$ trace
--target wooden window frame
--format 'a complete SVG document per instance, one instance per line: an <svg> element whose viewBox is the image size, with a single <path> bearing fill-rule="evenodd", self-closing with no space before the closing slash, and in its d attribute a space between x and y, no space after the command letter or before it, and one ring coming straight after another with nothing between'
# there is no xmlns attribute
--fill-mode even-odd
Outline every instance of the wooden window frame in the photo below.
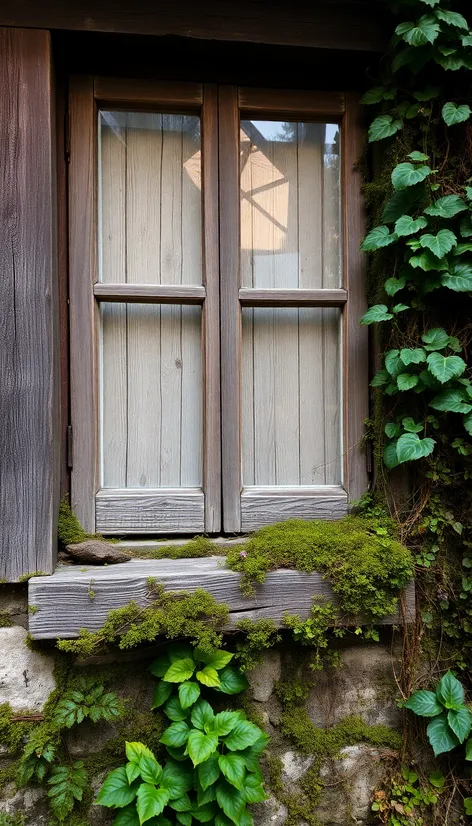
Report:
<svg viewBox="0 0 472 826"><path fill-rule="evenodd" d="M365 285L360 245L364 230L360 174L357 165L363 146L363 132L359 100L355 94L256 89L227 86L219 89L220 167L226 171L220 182L220 224L222 241L220 250L221 309L222 424L222 479L224 527L227 532L249 531L282 517L337 518L347 513L349 500L357 499L367 489L367 468L363 442L364 422L368 415L368 332L358 324L365 307ZM241 477L241 310L242 306L261 307L340 307L342 311L342 430L343 486L305 487L243 487ZM342 252L342 284L340 289L313 290L249 289L240 287L240 203L239 132L241 119L254 118L284 118L322 122L334 117L341 126Z"/></svg>
<svg viewBox="0 0 472 826"><path fill-rule="evenodd" d="M74 446L71 485L71 503L85 530L107 533L190 533L199 531L218 532L221 528L221 496L220 419L219 406L208 402L220 395L218 225L218 163L217 90L213 84L181 83L127 80L88 76L71 77L69 111L70 127L69 207L70 229L69 233L71 373L71 417ZM99 488L99 406L98 377L99 305L101 301L202 305L203 389L203 488L115 489ZM202 141L202 202L203 286L118 284L99 283L97 279L97 128L99 108L103 107L198 114L201 119Z"/></svg>

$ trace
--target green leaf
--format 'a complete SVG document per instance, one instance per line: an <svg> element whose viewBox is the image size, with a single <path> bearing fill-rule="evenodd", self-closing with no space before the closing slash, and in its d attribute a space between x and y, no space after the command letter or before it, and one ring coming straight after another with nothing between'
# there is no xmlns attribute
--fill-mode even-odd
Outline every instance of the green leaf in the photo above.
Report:
<svg viewBox="0 0 472 826"><path fill-rule="evenodd" d="M395 234L400 237L412 235L427 226L427 220L423 215L415 219L408 215L403 215L395 222Z"/></svg>
<svg viewBox="0 0 472 826"><path fill-rule="evenodd" d="M140 826L139 817L137 813L136 806L133 804L121 810L118 814L113 821L113 826Z"/></svg>
<svg viewBox="0 0 472 826"><path fill-rule="evenodd" d="M459 742L456 736L449 726L447 719L446 714L442 714L432 719L427 728L427 733L429 741L433 749L435 756L452 750Z"/></svg>
<svg viewBox="0 0 472 826"><path fill-rule="evenodd" d="M366 237L361 246L361 251L368 252L375 251L381 248L388 246L397 240L397 236L394 234L390 234L390 229L386 226L378 226L373 229Z"/></svg>
<svg viewBox="0 0 472 826"><path fill-rule="evenodd" d="M439 19L445 22L450 25L467 30L469 27L466 19L460 14L456 12L451 11L442 9L437 9L435 12L435 16Z"/></svg>
<svg viewBox="0 0 472 826"><path fill-rule="evenodd" d="M219 805L222 809L226 816L238 826L240 822L241 816L245 808L246 802L243 793L225 781L221 781L216 788L217 800Z"/></svg>
<svg viewBox="0 0 472 826"><path fill-rule="evenodd" d="M367 91L363 96L360 102L365 105L369 105L376 104L382 101L384 98L385 87L379 86L381 87L374 87Z"/></svg>
<svg viewBox="0 0 472 826"><path fill-rule="evenodd" d="M441 89L437 86L428 86L422 91L417 91L412 94L416 100L423 102L429 101L439 96ZM439 0L434 0L435 4L441 1ZM423 2L427 2L429 0L422 0ZM426 156L425 160L428 158ZM433 5L433 3L430 4Z"/></svg>
<svg viewBox="0 0 472 826"><path fill-rule="evenodd" d="M127 778L130 785L140 776L140 770L139 763L134 763L128 762L125 767Z"/></svg>
<svg viewBox="0 0 472 826"><path fill-rule="evenodd" d="M232 695L242 692L248 688L248 682L246 677L239 669L232 666L227 666L219 673L220 683L219 690L225 694Z"/></svg>
<svg viewBox="0 0 472 826"><path fill-rule="evenodd" d="M468 207L460 196L456 195L448 195L440 198L434 203L425 209L425 213L431 216L445 218L451 218L463 211L468 209Z"/></svg>
<svg viewBox="0 0 472 826"><path fill-rule="evenodd" d="M466 262L464 263L456 261L449 265L449 271L444 273L441 277L441 282L444 286L457 292L468 292L472 291L472 266Z"/></svg>
<svg viewBox="0 0 472 826"><path fill-rule="evenodd" d="M401 190L414 185L426 179L431 173L431 169L428 165L415 166L411 163L405 162L396 166L392 173L391 179L395 190Z"/></svg>
<svg viewBox="0 0 472 826"><path fill-rule="evenodd" d="M428 234L422 235L419 240L422 247L426 247L431 250L431 252L439 258L443 257L449 252L450 252L457 243L457 239L454 233L447 229L442 229L436 234L438 235Z"/></svg>
<svg viewBox="0 0 472 826"><path fill-rule="evenodd" d="M429 404L432 408L440 411L467 414L472 412L472 404L466 401L467 398L463 390L459 389L447 389L435 396Z"/></svg>
<svg viewBox="0 0 472 826"><path fill-rule="evenodd" d="M422 152L418 151L414 150L416 151L410 152L408 156L412 161L417 162L425 162L429 160L429 156Z"/></svg>
<svg viewBox="0 0 472 826"><path fill-rule="evenodd" d="M408 432L418 433L423 430L423 423L415 423L412 417L406 417L402 419L402 425L404 429Z"/></svg>
<svg viewBox="0 0 472 826"><path fill-rule="evenodd" d="M438 21L431 15L423 15L416 24L409 22L402 23L397 26L395 31L408 45L416 47L434 43L438 35L440 28Z"/></svg>
<svg viewBox="0 0 472 826"><path fill-rule="evenodd" d="M425 690L416 691L405 703L404 707L412 711L419 716L430 717L434 717L443 712L443 707L438 700L434 692Z"/></svg>
<svg viewBox="0 0 472 826"><path fill-rule="evenodd" d="M460 743L463 743L470 733L472 726L472 716L468 708L464 707L456 710L452 709L448 711L447 719L450 727L458 739Z"/></svg>
<svg viewBox="0 0 472 826"><path fill-rule="evenodd" d="M389 443L385 446L383 454L383 459L384 463L387 468L392 469L398 466L399 462L397 452L397 441Z"/></svg>
<svg viewBox="0 0 472 826"><path fill-rule="evenodd" d="M165 730L159 742L172 747L178 747L184 745L187 741L190 731L189 727L185 722L181 721L182 722L175 722Z"/></svg>
<svg viewBox="0 0 472 826"><path fill-rule="evenodd" d="M444 356L437 352L433 352L428 355L427 360L429 369L435 378L443 384L453 378L456 378L462 375L466 368L466 365L462 358L455 356Z"/></svg>
<svg viewBox="0 0 472 826"><path fill-rule="evenodd" d="M203 806L210 802L216 801L216 789L214 784L204 791L200 789L197 792L197 802L198 806Z"/></svg>
<svg viewBox="0 0 472 826"><path fill-rule="evenodd" d="M465 746L465 759L468 761L472 761L472 738L470 738L467 742Z"/></svg>
<svg viewBox="0 0 472 826"><path fill-rule="evenodd" d="M455 52L450 56L442 56L439 54L435 54L434 57L435 62L439 64L442 68L446 70L457 71L466 65L466 64L463 58L457 55L457 52Z"/></svg>
<svg viewBox="0 0 472 826"><path fill-rule="evenodd" d="M380 372L379 370L370 383L371 387L382 387L390 382L390 376L386 370L381 370Z"/></svg>
<svg viewBox="0 0 472 826"><path fill-rule="evenodd" d="M449 344L449 334L442 328L433 328L421 336L426 350L433 351L443 349Z"/></svg>
<svg viewBox="0 0 472 826"><path fill-rule="evenodd" d="M216 782L220 776L221 772L219 766L218 759L218 755L214 755L198 766L198 778L201 786L204 791Z"/></svg>
<svg viewBox="0 0 472 826"><path fill-rule="evenodd" d="M261 732L259 728L248 720L242 720L238 722L224 742L227 748L231 751L241 750L254 744L259 739Z"/></svg>
<svg viewBox="0 0 472 826"><path fill-rule="evenodd" d="M135 764L139 764L141 758L146 757L155 758L153 752L147 747L143 744L139 742L125 742L125 748L126 756L129 762Z"/></svg>
<svg viewBox="0 0 472 826"><path fill-rule="evenodd" d="M167 649L169 657L171 663L184 659L194 659L193 654L194 649L190 644L183 642L175 642L170 644Z"/></svg>
<svg viewBox="0 0 472 826"><path fill-rule="evenodd" d="M392 422L386 424L384 430L386 435L390 440L400 435L401 430L398 424Z"/></svg>
<svg viewBox="0 0 472 826"><path fill-rule="evenodd" d="M186 681L191 677L196 667L194 660L189 658L186 658L181 660L177 660L172 663L166 672L163 679L168 682L176 682L178 683Z"/></svg>
<svg viewBox="0 0 472 826"><path fill-rule="evenodd" d="M406 189L395 192L386 205L382 214L382 221L385 223L394 223L413 207L417 204L420 199L424 201L425 193L425 186L421 183Z"/></svg>
<svg viewBox="0 0 472 826"><path fill-rule="evenodd" d="M204 732L197 730L192 730L189 735L187 745L188 753L194 766L197 766L205 761L211 756L218 746L218 735L213 732L206 734Z"/></svg>
<svg viewBox="0 0 472 826"><path fill-rule="evenodd" d="M403 369L403 363L400 357L400 351L396 349L393 349L388 351L385 355L385 366L388 372L392 378L396 378Z"/></svg>
<svg viewBox="0 0 472 826"><path fill-rule="evenodd" d="M445 123L449 126L462 123L468 120L472 112L471 108L467 105L463 104L458 106L452 102L447 102L442 109L442 116Z"/></svg>
<svg viewBox="0 0 472 826"><path fill-rule="evenodd" d="M156 757L143 756L139 762L140 775L145 783L158 784L162 775L162 768L155 758Z"/></svg>
<svg viewBox="0 0 472 826"><path fill-rule="evenodd" d="M395 135L402 127L402 121L398 119L394 119L391 115L379 115L372 123L368 131L368 136L369 142L374 142L382 140Z"/></svg>
<svg viewBox="0 0 472 826"><path fill-rule="evenodd" d="M198 821L204 823L214 820L216 806L207 806L205 807L199 807L192 810L193 817Z"/></svg>
<svg viewBox="0 0 472 826"><path fill-rule="evenodd" d="M397 385L399 390L404 392L411 389L417 385L419 380L418 376L413 374L405 373L401 373L397 378Z"/></svg>
<svg viewBox="0 0 472 826"><path fill-rule="evenodd" d="M188 717L189 713L187 709L182 708L181 704L178 697L174 696L175 697L171 697L165 705L163 709L168 718L176 722L184 720Z"/></svg>
<svg viewBox="0 0 472 826"><path fill-rule="evenodd" d="M453 674L450 670L442 677L436 688L436 693L438 698L447 709L457 710L463 706L465 701L464 689L461 683Z"/></svg>
<svg viewBox="0 0 472 826"><path fill-rule="evenodd" d="M261 802L266 799L267 796L259 779L253 774L247 776L242 790L246 801L251 804Z"/></svg>
<svg viewBox="0 0 472 826"><path fill-rule="evenodd" d="M215 651L212 655L202 658L206 665L218 671L223 669L234 658L234 654L224 650L220 649Z"/></svg>
<svg viewBox="0 0 472 826"><path fill-rule="evenodd" d="M183 824L183 826L191 826L193 818L192 819L192 814L189 812L179 812L176 816L179 823Z"/></svg>
<svg viewBox="0 0 472 826"><path fill-rule="evenodd" d="M162 678L168 669L171 663L167 653L164 655L159 657L150 665L149 669L151 673L155 676Z"/></svg>
<svg viewBox="0 0 472 826"><path fill-rule="evenodd" d="M426 361L426 351L422 348L403 348L400 352L400 357L403 363L407 366L410 364L418 364Z"/></svg>
<svg viewBox="0 0 472 826"><path fill-rule="evenodd" d="M420 439L416 433L406 433L399 438L397 444L397 453L399 464L409 461L421 459L431 454L434 449L436 442L430 438Z"/></svg>
<svg viewBox="0 0 472 826"><path fill-rule="evenodd" d="M242 718L241 712L223 711L216 715L212 724L212 729L217 733L219 737L223 737L229 734L233 730L236 725Z"/></svg>
<svg viewBox="0 0 472 826"><path fill-rule="evenodd" d="M208 687L218 687L220 683L218 672L213 668L209 666L205 666L202 670L196 672L196 678L204 685Z"/></svg>
<svg viewBox="0 0 472 826"><path fill-rule="evenodd" d="M129 805L136 798L136 789L129 785L125 767L119 767L108 774L99 792L96 803L106 807L121 808Z"/></svg>
<svg viewBox="0 0 472 826"><path fill-rule="evenodd" d="M163 810L169 799L168 794L164 789L156 789L153 785L146 783L142 783L137 792L137 802L136 806L138 813L140 824L142 824L153 817L158 816Z"/></svg>
<svg viewBox="0 0 472 826"><path fill-rule="evenodd" d="M472 797L465 797L463 801L465 814L469 816L472 815Z"/></svg>
<svg viewBox="0 0 472 826"><path fill-rule="evenodd" d="M244 779L246 775L246 768L244 759L240 755L234 754L230 754L226 755L220 755L219 760L219 766L223 774L228 782L239 790L243 787Z"/></svg>
<svg viewBox="0 0 472 826"><path fill-rule="evenodd" d="M431 784L436 788L441 789L445 786L445 778L441 771L437 771L430 774L428 779Z"/></svg>
<svg viewBox="0 0 472 826"><path fill-rule="evenodd" d="M385 282L385 289L386 293L390 296L394 296L398 292L405 287L406 283L406 278L402 277L398 278L392 277Z"/></svg>
<svg viewBox="0 0 472 826"><path fill-rule="evenodd" d="M193 771L188 762L184 765L181 763L176 763L172 761L168 761L164 767L160 784L161 788L166 789L169 795L170 800L178 799L187 793L193 787Z"/></svg>
<svg viewBox="0 0 472 826"><path fill-rule="evenodd" d="M461 237L465 238L472 237L472 225L471 221L470 216L462 218L460 225L460 231Z"/></svg>
<svg viewBox="0 0 472 826"><path fill-rule="evenodd" d="M181 812L192 811L193 805L188 795L186 793L180 797L169 800L169 805L174 811Z"/></svg>
<svg viewBox="0 0 472 826"><path fill-rule="evenodd" d="M410 306L402 303L400 303L393 306L392 311L393 313L397 314L404 311L410 309Z"/></svg>
<svg viewBox="0 0 472 826"><path fill-rule="evenodd" d="M408 264L414 269L420 268L426 272L433 271L444 271L447 267L447 263L433 254L430 250L427 249L419 255L410 257Z"/></svg>
<svg viewBox="0 0 472 826"><path fill-rule="evenodd" d="M365 314L361 317L360 324L363 325L367 325L374 323L386 321L392 319L393 315L389 313L386 305L381 304L375 305L369 308Z"/></svg>
<svg viewBox="0 0 472 826"><path fill-rule="evenodd" d="M152 709L155 709L163 705L167 700L172 692L172 685L163 681L161 681L157 686L154 693L153 701L152 705Z"/></svg>
<svg viewBox="0 0 472 826"><path fill-rule="evenodd" d="M465 429L468 434L472 436L472 413L471 413L465 417L463 421L463 424Z"/></svg>
<svg viewBox="0 0 472 826"><path fill-rule="evenodd" d="M191 721L194 726L202 731L207 726L212 726L214 719L214 713L212 708L208 702L202 699L200 699L195 705L192 710L191 717Z"/></svg>
<svg viewBox="0 0 472 826"><path fill-rule="evenodd" d="M178 688L180 704L183 709L187 709L194 704L200 695L201 691L200 686L195 682L183 682Z"/></svg>

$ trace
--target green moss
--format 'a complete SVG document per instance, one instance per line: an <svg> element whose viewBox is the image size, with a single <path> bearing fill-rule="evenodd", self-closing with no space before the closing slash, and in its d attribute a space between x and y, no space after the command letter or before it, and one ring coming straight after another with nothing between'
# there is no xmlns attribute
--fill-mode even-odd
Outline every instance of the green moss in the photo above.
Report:
<svg viewBox="0 0 472 826"><path fill-rule="evenodd" d="M335 757L343 747L363 742L376 746L383 746L395 749L400 748L402 740L400 734L387 726L379 724L370 726L360 718L351 715L329 729L319 728L313 725L305 709L300 708L295 715L291 709L286 710L281 717L280 726L281 730L294 744L301 751L306 754L313 754L323 757Z"/></svg>
<svg viewBox="0 0 472 826"><path fill-rule="evenodd" d="M182 545L158 545L154 548L134 550L129 548L126 551L130 556L142 558L160 559L165 558L173 559L190 558L199 558L217 555L225 555L226 551L213 543L206 536L197 536Z"/></svg>
<svg viewBox="0 0 472 826"><path fill-rule="evenodd" d="M123 607L110 612L102 629L94 633L82 629L77 640L62 640L57 643L59 650L88 657L98 651L117 645L120 649L129 649L146 643L153 642L159 637L165 637L169 639L187 638L193 643L208 651L221 645L221 630L227 624L229 616L228 606L220 604L206 591L199 589L193 593L184 592L166 592L159 584L147 584L153 601L147 607L142 607L133 602Z"/></svg>
<svg viewBox="0 0 472 826"><path fill-rule="evenodd" d="M25 822L25 816L19 813L11 814L0 812L0 826L24 826Z"/></svg>
<svg viewBox="0 0 472 826"><path fill-rule="evenodd" d="M270 619L261 619L255 622L249 619L241 620L237 625L237 629L244 637L242 641L236 643L236 654L241 670L246 671L252 669L262 661L264 656L264 652L280 642L281 638L276 625L274 621Z"/></svg>
<svg viewBox="0 0 472 826"><path fill-rule="evenodd" d="M20 752L25 742L36 723L28 721L14 721L14 713L8 703L0 704L0 742L6 746L10 755L14 755Z"/></svg>
<svg viewBox="0 0 472 826"><path fill-rule="evenodd" d="M358 516L350 516L336 522L291 520L264 528L256 532L244 545L245 556L238 550L230 550L227 558L229 567L242 573L242 585L246 591L252 591L254 584L263 582L267 572L279 568L294 568L305 572L321 571L329 581L339 600L342 612L354 616L362 614L371 622L395 611L398 591L406 586L413 574L413 564L410 552L391 535L389 528L375 520Z"/></svg>
<svg viewBox="0 0 472 826"><path fill-rule="evenodd" d="M312 685L305 679L293 677L282 679L276 682L275 687L276 696L284 707L303 705L308 698Z"/></svg>
<svg viewBox="0 0 472 826"><path fill-rule="evenodd" d="M60 543L64 548L69 544L75 544L80 543L88 539L98 538L104 541L109 541L99 534L89 534L83 529L77 517L73 512L71 508L68 494L66 494L61 501L59 506L58 525L58 538Z"/></svg>
<svg viewBox="0 0 472 826"><path fill-rule="evenodd" d="M0 627L4 628L11 627L13 624L12 618L9 612L0 612Z"/></svg>
<svg viewBox="0 0 472 826"><path fill-rule="evenodd" d="M48 576L48 574L42 570L38 570L31 573L21 575L18 580L19 583L24 583L28 582L31 578L35 577L44 576Z"/></svg>

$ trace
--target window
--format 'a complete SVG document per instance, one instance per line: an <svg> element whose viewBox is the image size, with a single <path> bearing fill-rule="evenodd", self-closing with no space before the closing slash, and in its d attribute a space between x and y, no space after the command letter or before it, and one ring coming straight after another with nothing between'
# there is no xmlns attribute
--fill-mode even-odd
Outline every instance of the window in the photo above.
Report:
<svg viewBox="0 0 472 826"><path fill-rule="evenodd" d="M367 404L366 332L357 326L364 302L359 242L362 232L362 215L355 161L361 145L357 106L351 95L250 89L223 86L79 77L71 82L70 228L71 399L73 438L72 502L86 529L111 534L149 534L241 532L288 517L340 516L365 488L366 474L361 439Z"/></svg>

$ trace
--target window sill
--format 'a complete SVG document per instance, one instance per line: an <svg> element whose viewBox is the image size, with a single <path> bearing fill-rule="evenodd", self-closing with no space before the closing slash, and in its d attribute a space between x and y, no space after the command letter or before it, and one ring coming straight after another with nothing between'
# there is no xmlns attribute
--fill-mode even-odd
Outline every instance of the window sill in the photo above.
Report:
<svg viewBox="0 0 472 826"><path fill-rule="evenodd" d="M220 602L227 602L230 610L229 630L234 628L241 619L272 619L280 627L285 612L296 613L303 619L308 617L314 597L324 596L335 601L331 588L318 572L309 574L291 570L279 569L268 574L263 585L259 586L255 597L244 597L239 586L239 574L225 568L221 556L196 559L176 560L136 560L112 566L59 566L51 576L32 577L29 581L29 630L33 639L76 638L82 627L94 632L102 627L110 610L124 606L133 600L144 607L149 601L147 579L152 576L170 590L195 590L200 587L208 591ZM404 592L402 604L394 615L383 618L379 625L390 625L413 622L415 615L415 591L413 581ZM354 619L348 624L359 624Z"/></svg>

